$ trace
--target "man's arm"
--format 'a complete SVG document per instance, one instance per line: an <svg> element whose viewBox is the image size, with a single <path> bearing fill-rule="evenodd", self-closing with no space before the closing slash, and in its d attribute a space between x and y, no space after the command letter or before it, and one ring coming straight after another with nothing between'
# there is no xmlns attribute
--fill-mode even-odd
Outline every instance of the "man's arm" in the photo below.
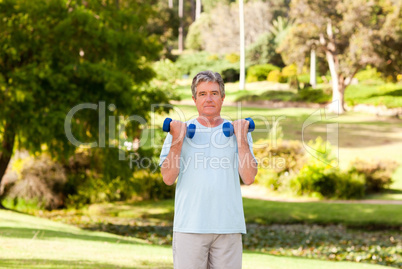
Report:
<svg viewBox="0 0 402 269"><path fill-rule="evenodd" d="M235 133L238 146L239 170L240 177L241 177L244 184L249 185L253 183L256 175L258 171L258 165L251 152L250 149L247 137L248 131L249 121L242 119L244 120L233 121L234 130L234 134Z"/></svg>
<svg viewBox="0 0 402 269"><path fill-rule="evenodd" d="M182 147L186 130L186 124L182 122L178 121L172 121L170 124L170 133L172 136L172 144L169 152L166 158L163 162L161 166L161 171L165 184L170 185L174 184L175 181L179 174L180 168L180 159Z"/></svg>

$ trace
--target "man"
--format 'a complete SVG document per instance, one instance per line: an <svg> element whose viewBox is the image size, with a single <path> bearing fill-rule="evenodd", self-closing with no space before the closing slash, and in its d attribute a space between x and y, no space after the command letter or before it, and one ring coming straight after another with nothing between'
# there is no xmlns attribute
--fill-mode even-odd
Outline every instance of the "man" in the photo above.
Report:
<svg viewBox="0 0 402 269"><path fill-rule="evenodd" d="M176 188L174 225L173 230L173 252L174 268L178 269L215 268L228 268L232 269L241 268L242 262L242 240L241 235L246 233L240 185L239 174L246 185L252 184L257 173L257 163L252 151L252 139L248 131L249 122L245 120L238 120L233 122L234 136L227 137L223 134L222 126L227 120L221 118L220 113L225 96L224 83L220 74L209 71L204 71L199 73L194 77L191 88L193 97L199 116L187 123L196 125L196 132L192 140L186 137L186 123L178 121L172 121L170 125L170 134L167 135L161 154L160 166L164 182L168 185L172 185L178 176Z"/></svg>

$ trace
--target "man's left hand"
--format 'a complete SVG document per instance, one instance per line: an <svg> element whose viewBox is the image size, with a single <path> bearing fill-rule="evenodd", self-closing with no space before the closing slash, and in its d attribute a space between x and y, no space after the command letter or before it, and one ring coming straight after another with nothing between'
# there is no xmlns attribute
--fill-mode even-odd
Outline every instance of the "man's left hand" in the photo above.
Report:
<svg viewBox="0 0 402 269"><path fill-rule="evenodd" d="M237 120L232 123L234 128L234 134L236 135L236 139L239 141L240 140L247 141L247 137L249 125L250 124L249 121L248 121L244 119L239 119L241 120Z"/></svg>

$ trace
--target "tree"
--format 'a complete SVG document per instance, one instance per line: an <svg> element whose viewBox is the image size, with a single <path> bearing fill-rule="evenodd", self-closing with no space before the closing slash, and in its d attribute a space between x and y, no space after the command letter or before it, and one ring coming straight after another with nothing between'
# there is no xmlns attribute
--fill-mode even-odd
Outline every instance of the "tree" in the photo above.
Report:
<svg viewBox="0 0 402 269"><path fill-rule="evenodd" d="M137 115L148 120L150 104L155 103L167 103L169 98L160 90L145 85L155 75L148 62L157 57L161 47L145 29L152 10L150 6L134 0L120 1L118 9L114 1L102 2L95 0L79 1L49 0L26 1L22 0L2 0L0 4L0 61L0 135L2 139L0 151L0 183L5 172L15 147L24 148L34 153L46 150L62 161L77 149L67 140L64 128L65 115L75 106L81 103L98 103L104 100L106 105L113 104L112 115ZM100 123L97 111L87 109L76 113L72 122L72 132L78 140L85 142L101 139L103 134L99 131ZM132 122L131 127L125 130L129 133L138 133L140 123ZM108 147L108 140L104 145L97 145Z"/></svg>
<svg viewBox="0 0 402 269"><path fill-rule="evenodd" d="M179 18L177 12L173 9L167 6L166 2L157 1L156 3L153 3L153 15L149 18L146 26L149 33L154 35L159 41L163 45L163 49L161 53L161 57L164 58L174 59L172 52L173 48L175 48L178 35L179 25L180 25Z"/></svg>
<svg viewBox="0 0 402 269"><path fill-rule="evenodd" d="M183 0L177 0L179 1L178 8L178 14L180 22L180 24L178 32L179 36L178 37L178 48L179 52L182 52L184 49L184 23L183 19L184 11L184 5Z"/></svg>
<svg viewBox="0 0 402 269"><path fill-rule="evenodd" d="M240 70L239 89L244 91L245 87L245 43L244 22L244 5L243 0L239 0L239 36L240 42L239 40L240 46Z"/></svg>
<svg viewBox="0 0 402 269"><path fill-rule="evenodd" d="M393 0L392 3L388 3L388 7L384 3L384 9L388 10L388 14L382 27L375 37L376 46L375 47L376 51L379 55L383 55L384 62L382 61L378 68L385 76L390 77L395 80L398 74L402 74L402 4L402 0Z"/></svg>
<svg viewBox="0 0 402 269"><path fill-rule="evenodd" d="M202 8L202 1L200 0L196 0L196 7L195 16L195 20L196 20L200 17Z"/></svg>
<svg viewBox="0 0 402 269"><path fill-rule="evenodd" d="M252 44L248 46L247 51L247 65L263 64L270 63L283 68L284 64L281 55L276 51L289 32L292 26L292 21L286 18L279 16L272 22L272 26L270 27L270 31L259 36L257 40Z"/></svg>
<svg viewBox="0 0 402 269"><path fill-rule="evenodd" d="M189 31L194 31L198 32L202 41L202 49L214 53L238 53L240 49L240 44L239 31L240 27L239 16L239 5L237 4L226 5L222 4L218 4L215 8L208 13L204 12L196 23L196 27L191 27ZM256 41L260 35L269 31L272 14L269 3L266 3L257 1L255 2L249 2L244 4L245 32L245 45L246 47ZM189 35L193 36L196 35L190 32Z"/></svg>
<svg viewBox="0 0 402 269"><path fill-rule="evenodd" d="M342 113L345 111L344 102L344 92L354 76L360 69L368 64L379 65L383 60L381 56L376 51L375 37L381 30L386 20L386 16L389 12L381 4L382 1L376 0L295 0L291 2L291 16L295 21L295 25L286 39L282 44L281 51L288 56L288 61L293 62L298 62L303 61L306 54L315 46L322 52L325 53L332 79L333 99L332 111Z"/></svg>

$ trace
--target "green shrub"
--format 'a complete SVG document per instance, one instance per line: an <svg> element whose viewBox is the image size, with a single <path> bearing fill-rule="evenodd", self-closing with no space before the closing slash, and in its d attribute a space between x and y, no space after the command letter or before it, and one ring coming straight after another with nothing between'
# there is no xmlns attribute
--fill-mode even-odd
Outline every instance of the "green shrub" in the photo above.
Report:
<svg viewBox="0 0 402 269"><path fill-rule="evenodd" d="M225 82L229 82L236 81L239 76L239 67L237 63L232 63L225 59L225 57L214 54L210 54L206 52L198 52L196 53L188 54L184 54L179 57L175 64L178 69L182 75L186 74L192 78L199 72L209 70L220 73L222 76Z"/></svg>
<svg viewBox="0 0 402 269"><path fill-rule="evenodd" d="M313 141L309 141L308 146L314 150L309 152L309 158L307 162L299 172L296 177L292 178L289 185L293 192L299 195L304 195L329 198L341 198L343 199L358 198L362 197L365 193L365 189L364 178L356 174L341 171L337 165L337 159L332 153L332 149L331 145L320 137Z"/></svg>
<svg viewBox="0 0 402 269"><path fill-rule="evenodd" d="M156 151L154 148L144 149L140 148L136 150L134 159L139 161L130 161L129 157L125 160L119 160L119 149L115 148L105 148L103 149L93 149L77 153L75 156L70 159L67 169L68 180L64 189L64 192L67 197L67 206L78 208L87 204L96 203L128 200L137 197L144 199L164 199L173 197L174 188L168 186L163 182L160 170L155 159ZM147 168L141 167L142 162ZM143 162L138 160L147 160Z"/></svg>
<svg viewBox="0 0 402 269"><path fill-rule="evenodd" d="M276 52L277 45L275 42L275 36L270 33L266 34L262 34L255 42L247 47L246 54L246 63L250 65L260 65L269 63L280 67L284 66L283 60L280 54Z"/></svg>
<svg viewBox="0 0 402 269"><path fill-rule="evenodd" d="M272 170L268 169L259 169L255 179L255 184L261 185L271 190L276 191L281 187L281 182L279 181L279 177L277 173Z"/></svg>
<svg viewBox="0 0 402 269"><path fill-rule="evenodd" d="M334 196L334 197L338 198L343 199L362 198L366 193L365 180L364 176L354 173L351 174L346 172L347 173L343 172L338 174L340 175L338 178L336 186L336 192Z"/></svg>
<svg viewBox="0 0 402 269"><path fill-rule="evenodd" d="M332 96L331 94L326 93L321 89L312 89L311 87L307 87L298 91L297 95L294 101L300 101L314 103L327 103L331 100Z"/></svg>
<svg viewBox="0 0 402 269"><path fill-rule="evenodd" d="M271 82L275 82L280 83L286 82L286 80L282 77L281 72L280 70L275 70L271 71L268 75L267 80Z"/></svg>
<svg viewBox="0 0 402 269"><path fill-rule="evenodd" d="M378 82L380 83L384 82L382 78L382 74L379 72L377 72L377 69L370 66L368 66L364 69L363 69L356 73L355 78L362 82Z"/></svg>
<svg viewBox="0 0 402 269"><path fill-rule="evenodd" d="M153 173L151 171L142 169L142 170L137 171L133 174L133 178L131 179L131 183L135 190L135 194L143 199L147 200L151 199L155 200L162 199L170 199L174 197L175 187L166 185L163 181L160 171Z"/></svg>
<svg viewBox="0 0 402 269"><path fill-rule="evenodd" d="M226 54L225 57L226 60L231 63L238 63L240 61L240 57L238 53L229 53L231 54Z"/></svg>
<svg viewBox="0 0 402 269"><path fill-rule="evenodd" d="M310 75L309 73L305 73L296 76L292 76L288 77L288 81L290 84L291 88L297 88L297 85L294 83L298 82L300 85L299 87L303 88L309 85L310 85ZM324 82L322 77L320 76L316 76L316 81L319 85L320 84Z"/></svg>
<svg viewBox="0 0 402 269"><path fill-rule="evenodd" d="M2 201L2 203L5 208L19 211L27 213L32 212L37 212L37 210L45 210L47 209L42 202L38 201L38 199L36 198L28 201L22 198L16 198L18 199L7 197Z"/></svg>
<svg viewBox="0 0 402 269"><path fill-rule="evenodd" d="M129 165L129 160L119 160L119 152L124 149L113 148L94 148L78 152L69 159L69 163L66 167L68 179L63 191L67 199L66 204L70 207L81 207L86 204L102 202L107 202L125 200L132 197L135 190L130 182L133 172Z"/></svg>
<svg viewBox="0 0 402 269"><path fill-rule="evenodd" d="M294 64L286 66L282 69L282 76L287 80L292 77L298 76L297 75L297 66Z"/></svg>
<svg viewBox="0 0 402 269"><path fill-rule="evenodd" d="M307 160L305 157L304 149L300 141L282 141L281 136L277 131L276 140L272 135L270 140L260 140L256 142L253 151L259 163L258 173L256 177L256 183L264 186L272 190L282 191L287 187L287 183L292 176L301 169Z"/></svg>
<svg viewBox="0 0 402 269"><path fill-rule="evenodd" d="M274 70L280 70L280 68L271 64L265 64L263 65L255 65L248 68L247 72L247 76L246 78L247 82L251 82L262 81L266 80L269 73Z"/></svg>
<svg viewBox="0 0 402 269"><path fill-rule="evenodd" d="M168 59L163 59L159 61L154 63L153 67L155 71L156 75L156 79L167 82L173 84L175 83L176 79L180 78L180 71L172 61Z"/></svg>
<svg viewBox="0 0 402 269"><path fill-rule="evenodd" d="M306 74L308 73L304 74L301 74L297 76L299 82L305 84L311 83L310 82L310 74Z"/></svg>
<svg viewBox="0 0 402 269"><path fill-rule="evenodd" d="M305 157L305 152L303 146L300 141L285 141L280 139L276 142L271 140L258 140L253 148L254 154L259 161L260 166L265 167L268 169L272 170L279 174L295 172L299 171L307 161ZM280 134L276 135L280 138Z"/></svg>
<svg viewBox="0 0 402 269"><path fill-rule="evenodd" d="M284 192L288 192L290 188L288 187L290 179L294 177L293 173L284 172L286 173L279 174L272 170L268 169L259 169L258 173L255 180L255 183L265 187L270 190L273 191Z"/></svg>
<svg viewBox="0 0 402 269"><path fill-rule="evenodd" d="M308 146L314 150L307 153L300 141L283 141L278 133L279 140L274 143L273 139L257 141L254 146L254 153L259 163L258 173L256 177L256 184L262 185L273 191L286 192L292 192L297 195L304 195L321 198L342 199L362 198L367 192L379 191L388 187L392 182L392 176L398 166L397 162L391 161L381 161L373 162L358 160L351 163L351 167L346 171L341 171L337 165L337 159L332 153L332 149L330 144L319 137L315 140L308 143Z"/></svg>
<svg viewBox="0 0 402 269"><path fill-rule="evenodd" d="M377 192L389 187L392 182L392 176L398 166L398 162L386 160L372 161L367 161L358 159L353 161L350 165L349 172L351 174L356 174L364 176L366 188L368 192Z"/></svg>
<svg viewBox="0 0 402 269"><path fill-rule="evenodd" d="M336 188L337 172L335 168L326 169L326 165L319 162L313 162L306 165L301 169L299 173L291 182L291 187L296 194L301 195L316 195L318 194L328 198L334 196Z"/></svg>
<svg viewBox="0 0 402 269"><path fill-rule="evenodd" d="M240 73L239 69L232 68L228 68L221 71L221 75L224 81L227 82L234 82L238 81L240 77Z"/></svg>
<svg viewBox="0 0 402 269"><path fill-rule="evenodd" d="M346 172L342 172L337 168L332 167L320 161L311 161L302 168L297 176L291 180L290 186L295 193L299 195L305 195L319 197L342 199L361 198L365 193L365 185L363 176L356 174L350 174Z"/></svg>
<svg viewBox="0 0 402 269"><path fill-rule="evenodd" d="M182 75L186 74L190 75L195 72L192 70L208 70L208 67L213 65L215 60L211 59L208 57L210 54L206 52L196 52L198 53L184 54L180 55L180 56L175 63L176 66L179 70Z"/></svg>
<svg viewBox="0 0 402 269"><path fill-rule="evenodd" d="M204 49L203 45L202 32L202 23L203 25L205 19L208 19L203 17L197 20L189 26L189 28L188 33L186 37L185 44L186 48L191 50L200 51Z"/></svg>
<svg viewBox="0 0 402 269"><path fill-rule="evenodd" d="M17 161L17 166L21 166L18 172L19 176L13 181L8 182L9 186L4 186L6 198L13 200L14 206L18 206L20 204L30 204L31 206L34 204L39 208L44 208L49 210L59 208L64 206L63 188L67 180L65 170L61 164L52 160L51 158L45 155L34 158L30 157L25 158L21 161Z"/></svg>

